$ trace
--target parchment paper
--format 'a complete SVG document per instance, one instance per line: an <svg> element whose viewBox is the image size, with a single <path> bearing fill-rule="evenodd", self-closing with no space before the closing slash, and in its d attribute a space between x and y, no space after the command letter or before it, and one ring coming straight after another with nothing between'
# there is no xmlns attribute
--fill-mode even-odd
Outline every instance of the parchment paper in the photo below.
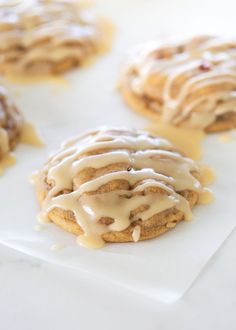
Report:
<svg viewBox="0 0 236 330"><path fill-rule="evenodd" d="M33 229L37 223L36 216L39 210L34 191L28 182L28 177L31 172L41 167L49 152L57 148L63 139L100 125L124 125L138 128L142 128L147 125L147 121L127 108L123 103L115 88L125 51L137 43L144 41L159 34L175 32L181 34L186 32L186 19L188 23L188 32L220 32L216 21L220 11L215 11L214 16L201 16L197 9L182 1L176 1L169 5L159 1L130 0L108 1L104 0L98 3L98 8L113 19L117 26L117 34L112 52L102 56L94 65L72 72L64 77L68 82L67 86L48 82L29 85L6 83L26 117L37 125L47 145L45 149L38 149L28 146L22 145L17 148L17 164L7 170L4 176L0 177L0 199L1 203L0 232L0 242L18 250L50 262L88 272L128 288L164 302L173 302L180 298L192 284L207 263L227 238L236 226L235 214L236 158L235 154L236 138L227 143L220 142L218 135L208 136L204 142L204 162L214 167L217 174L217 180L212 187L215 194L215 202L209 205L195 207L193 221L180 223L173 231L156 239L136 244L108 244L101 250L88 250L75 244L75 237L64 232L53 225L48 225L43 231L37 232ZM50 251L52 244L62 244L66 247L59 251ZM225 11L225 34L231 17ZM191 23L190 17L193 13L202 20Z"/></svg>

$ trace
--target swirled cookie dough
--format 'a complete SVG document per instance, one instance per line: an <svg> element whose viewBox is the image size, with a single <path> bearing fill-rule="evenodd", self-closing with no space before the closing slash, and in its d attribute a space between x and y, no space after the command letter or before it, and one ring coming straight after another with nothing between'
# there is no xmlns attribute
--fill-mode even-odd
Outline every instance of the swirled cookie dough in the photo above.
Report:
<svg viewBox="0 0 236 330"><path fill-rule="evenodd" d="M76 0L15 0L11 1L4 1L0 6L0 73L11 75L36 75L59 74L83 63L106 47L109 34L108 31L108 24L93 13L91 9L86 7Z"/></svg>
<svg viewBox="0 0 236 330"><path fill-rule="evenodd" d="M23 127L23 117L22 115L14 104L9 97L4 87L0 87L0 161L12 151L16 145L20 140L21 135Z"/></svg>
<svg viewBox="0 0 236 330"><path fill-rule="evenodd" d="M172 144L163 138L151 136L147 132L121 128L109 128L104 127L90 131L83 135L70 139L63 144L58 152L51 156L44 166L33 179L41 206L39 218L42 222L52 221L65 230L78 236L79 244L89 247L101 247L105 242L125 242L149 239L157 236L173 228L182 220L190 220L192 216L192 208L201 198L202 202L210 193L201 185L201 167L191 159L183 156Z"/></svg>
<svg viewBox="0 0 236 330"><path fill-rule="evenodd" d="M236 126L236 39L230 39L211 36L200 36L183 41L175 40L171 42L158 42L154 41L141 45L131 56L121 78L120 85L120 89L123 96L131 108L159 121L177 126L185 126L204 130L208 132L215 132L235 128Z"/></svg>

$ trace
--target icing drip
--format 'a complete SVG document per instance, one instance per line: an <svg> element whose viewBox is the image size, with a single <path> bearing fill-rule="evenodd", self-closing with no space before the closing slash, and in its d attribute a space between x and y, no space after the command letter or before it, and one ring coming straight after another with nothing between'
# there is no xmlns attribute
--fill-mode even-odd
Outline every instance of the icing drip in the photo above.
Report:
<svg viewBox="0 0 236 330"><path fill-rule="evenodd" d="M4 170L10 166L14 165L16 162L16 158L14 154L10 153L9 153L4 156L4 157L0 159L0 177L4 172Z"/></svg>
<svg viewBox="0 0 236 330"><path fill-rule="evenodd" d="M134 242L138 242L140 238L141 231L141 227L137 225L138 226L135 226L132 233L132 237Z"/></svg>
<svg viewBox="0 0 236 330"><path fill-rule="evenodd" d="M228 40L223 40L217 37L198 37L185 42L180 42L172 45L164 44L152 43L144 45L139 51L137 56L132 58L125 74L125 79L128 79L129 87L134 94L141 98L145 99L150 110L159 113L163 122L178 125L187 125L191 127L203 129L215 121L218 116L231 112L236 112L236 41Z"/></svg>
<svg viewBox="0 0 236 330"><path fill-rule="evenodd" d="M4 155L8 153L10 149L9 145L9 141L7 131L5 129L1 128L0 129L0 147L1 155Z"/></svg>
<svg viewBox="0 0 236 330"><path fill-rule="evenodd" d="M49 220L52 213L55 208L72 211L75 219L84 233L78 237L78 243L87 246L101 247L104 243L102 236L105 232L116 231L121 231L129 227L131 223L138 220L145 221L163 211L175 208L183 213L186 220L190 220L192 215L189 203L180 193L187 190L195 191L201 196L205 191L200 182L195 178L194 173L199 173L200 168L194 161L179 154L167 140L150 136L146 132L121 129L108 129L104 127L96 131L92 131L84 136L74 138L64 143L59 151L49 159L43 170L34 177L34 182L38 191L45 190L45 182L51 186L41 197L42 211L40 215L41 221Z"/></svg>
<svg viewBox="0 0 236 330"><path fill-rule="evenodd" d="M173 143L176 147L186 155L191 158L195 160L201 159L202 155L202 147L201 143L202 143L204 137L204 133L202 130L198 130L184 127L178 127L158 121L152 121L145 129L154 135L161 136L167 139Z"/></svg>
<svg viewBox="0 0 236 330"><path fill-rule="evenodd" d="M24 122L22 129L21 136L21 143L23 143L31 145L37 147L43 147L44 145L44 144L37 131L35 127L32 123L28 122Z"/></svg>

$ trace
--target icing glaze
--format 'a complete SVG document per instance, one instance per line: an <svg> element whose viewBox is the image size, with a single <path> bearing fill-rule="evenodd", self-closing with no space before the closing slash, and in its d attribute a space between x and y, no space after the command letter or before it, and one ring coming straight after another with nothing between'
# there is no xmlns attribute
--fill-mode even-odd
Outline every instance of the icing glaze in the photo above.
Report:
<svg viewBox="0 0 236 330"><path fill-rule="evenodd" d="M191 209L188 201L180 193L187 190L194 191L200 196L206 191L194 173L200 173L200 166L189 158L182 156L166 139L150 136L147 132L122 129L116 129L104 127L81 136L70 139L64 143L59 151L50 157L43 170L34 175L34 183L39 194L42 210L39 217L41 222L49 221L54 209L59 208L65 211L72 211L76 221L84 233L78 237L77 243L89 247L101 247L104 243L102 236L105 232L116 231L122 231L129 227L131 223L138 220L145 221L149 219L160 212L174 208L182 212L186 220L190 220L192 216ZM141 237L138 228L133 235L134 242ZM108 223L101 219L109 219ZM45 183L48 187L45 191Z"/></svg>
<svg viewBox="0 0 236 330"><path fill-rule="evenodd" d="M123 79L128 82L128 86L133 94L146 102L148 108L158 114L163 122L175 125L183 125L203 129L213 123L217 117L227 113L236 112L236 41L231 39L223 39L219 37L204 36L184 41L175 42L171 43L151 42L141 46L137 52L131 58L124 75Z"/></svg>
<svg viewBox="0 0 236 330"><path fill-rule="evenodd" d="M90 55L98 51L104 38L104 33L101 21L95 16L91 10L83 5L79 1L73 0L24 0L22 1L7 1L0 5L0 71L10 73L20 74L26 72L45 74L51 72L52 64L58 64L62 71L70 66L69 62L81 63Z"/></svg>

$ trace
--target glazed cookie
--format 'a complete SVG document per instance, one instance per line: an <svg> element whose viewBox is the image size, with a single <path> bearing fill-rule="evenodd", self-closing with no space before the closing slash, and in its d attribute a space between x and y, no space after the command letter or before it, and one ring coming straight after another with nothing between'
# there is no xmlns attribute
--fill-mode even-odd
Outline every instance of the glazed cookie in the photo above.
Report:
<svg viewBox="0 0 236 330"><path fill-rule="evenodd" d="M166 123L178 126L186 126L194 128L202 129L208 132L220 131L235 128L236 126L236 40L210 36L201 36L183 41L176 41L168 43L152 42L141 45L131 57L129 62L121 78L120 87L123 96L131 108L151 117Z"/></svg>
<svg viewBox="0 0 236 330"><path fill-rule="evenodd" d="M107 36L106 25L104 21L93 14L91 10L83 5L77 0L15 0L11 1L4 1L0 8L0 73L7 74L56 74L61 73L73 67L80 65L89 58L100 51L105 45L104 43Z"/></svg>
<svg viewBox="0 0 236 330"><path fill-rule="evenodd" d="M21 114L14 104L13 104L4 88L0 87L0 159L2 159L7 153L13 149L18 142L20 138L23 126L23 118Z"/></svg>
<svg viewBox="0 0 236 330"><path fill-rule="evenodd" d="M182 220L189 220L192 215L191 209L207 192L200 182L201 168L194 161L181 155L171 143L164 139L151 136L147 132L128 129L117 129L104 127L81 136L73 138L62 145L60 150L49 159L43 168L35 177L35 185L42 210L40 216L41 221L51 221L65 230L78 236L78 241L82 246L101 247L105 242L124 242L144 240L158 236L174 227Z"/></svg>

